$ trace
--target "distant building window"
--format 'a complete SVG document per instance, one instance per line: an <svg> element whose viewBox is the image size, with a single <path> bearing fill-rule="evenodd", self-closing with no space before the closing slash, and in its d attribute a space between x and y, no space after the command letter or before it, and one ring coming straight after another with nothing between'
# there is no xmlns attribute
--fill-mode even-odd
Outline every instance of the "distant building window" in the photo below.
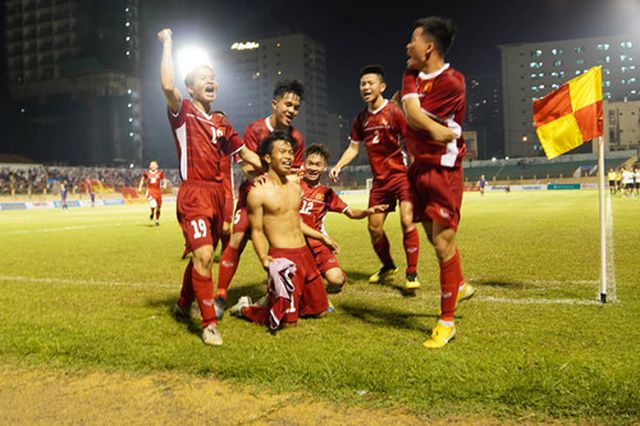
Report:
<svg viewBox="0 0 640 426"><path fill-rule="evenodd" d="M549 74L553 77L558 77L559 75L559 73L555 71L554 71Z"/></svg>
<svg viewBox="0 0 640 426"><path fill-rule="evenodd" d="M632 95L636 95L637 94L637 90L633 89L630 91L631 96Z"/></svg>
<svg viewBox="0 0 640 426"><path fill-rule="evenodd" d="M585 62L585 60L583 59L579 59L575 61L576 65L583 65Z"/></svg>
<svg viewBox="0 0 640 426"><path fill-rule="evenodd" d="M539 90L537 86L531 86L531 90L534 92L538 92Z"/></svg>
<svg viewBox="0 0 640 426"><path fill-rule="evenodd" d="M612 97L611 92L605 92L603 96L605 99L609 99L609 101Z"/></svg>
<svg viewBox="0 0 640 426"><path fill-rule="evenodd" d="M609 50L610 46L608 43L602 43L597 45L597 50L605 50L603 51Z"/></svg>
<svg viewBox="0 0 640 426"><path fill-rule="evenodd" d="M542 55L542 51L543 50L537 49L530 52L531 57L538 57Z"/></svg>
<svg viewBox="0 0 640 426"><path fill-rule="evenodd" d="M603 73L606 75L610 75L610 70L605 68L604 70L603 68Z"/></svg>
<svg viewBox="0 0 640 426"><path fill-rule="evenodd" d="M603 84L605 87L609 87L611 86L611 82L609 81L604 81Z"/></svg>
<svg viewBox="0 0 640 426"><path fill-rule="evenodd" d="M574 74L576 75L580 75L581 73L581 71L580 70L576 70Z"/></svg>
<svg viewBox="0 0 640 426"><path fill-rule="evenodd" d="M542 84L537 87L541 90L545 88L545 86L546 85Z"/></svg>
<svg viewBox="0 0 640 426"><path fill-rule="evenodd" d="M556 67L562 66L562 60L557 60L553 62L553 65Z"/></svg>
<svg viewBox="0 0 640 426"><path fill-rule="evenodd" d="M551 85L552 89L556 89L559 88L559 85L555 83Z"/></svg>
<svg viewBox="0 0 640 426"><path fill-rule="evenodd" d="M536 61L532 62L531 61L530 66L532 68L541 68L543 63L541 62L534 62Z"/></svg>
<svg viewBox="0 0 640 426"><path fill-rule="evenodd" d="M555 48L551 50L551 51L553 55L562 55L564 51L560 48Z"/></svg>
<svg viewBox="0 0 640 426"><path fill-rule="evenodd" d="M620 43L620 47L629 49L633 47L633 45L631 41L624 41Z"/></svg>
<svg viewBox="0 0 640 426"><path fill-rule="evenodd" d="M620 55L620 61L622 62L629 61L629 62L633 61L633 57L630 56L625 54L621 54L623 55Z"/></svg>
<svg viewBox="0 0 640 426"><path fill-rule="evenodd" d="M611 59L610 56L606 56L605 58L604 56L604 62L606 63L610 63Z"/></svg>
<svg viewBox="0 0 640 426"><path fill-rule="evenodd" d="M574 47L574 51L577 53L581 53L585 52L585 47L583 46L579 46L575 48Z"/></svg>

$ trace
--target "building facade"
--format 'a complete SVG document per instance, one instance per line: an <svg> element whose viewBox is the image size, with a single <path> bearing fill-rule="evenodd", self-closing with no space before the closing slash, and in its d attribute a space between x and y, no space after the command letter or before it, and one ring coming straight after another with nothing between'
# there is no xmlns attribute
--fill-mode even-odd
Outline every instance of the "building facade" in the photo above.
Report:
<svg viewBox="0 0 640 426"><path fill-rule="evenodd" d="M475 131L477 136L477 147L474 155L478 158L486 159L496 156L502 157L504 153L503 143L502 114L501 108L500 83L498 75L488 74L482 75L466 76L467 106L464 129Z"/></svg>
<svg viewBox="0 0 640 426"><path fill-rule="evenodd" d="M632 149L640 150L640 101L615 102L604 102L604 118L603 129L606 145L609 151L622 151Z"/></svg>
<svg viewBox="0 0 640 426"><path fill-rule="evenodd" d="M241 129L257 118L268 116L272 112L271 103L276 82L285 79L298 79L304 84L305 95L300 112L293 125L303 133L308 144L315 143L326 143L328 139L327 128L327 103L326 60L324 47L302 33L284 36L261 39L255 41L233 43L229 50L227 61L231 75L230 86L225 88L225 92L233 94L225 99L225 110L236 128Z"/></svg>
<svg viewBox="0 0 640 426"><path fill-rule="evenodd" d="M640 34L577 39L548 42L504 45L500 46L501 59L505 156L519 157L543 155L533 124L533 101L545 96L562 84L586 71L593 66L602 65L603 71L603 99L610 101L640 100ZM582 146L578 151L590 151L590 146Z"/></svg>
<svg viewBox="0 0 640 426"><path fill-rule="evenodd" d="M5 51L10 107L15 117L15 132L13 145L8 149L38 161L53 161L70 164L103 164L140 162L142 158L142 126L140 94L141 83L137 76L140 61L139 36L139 0L117 0L106 2L94 0L5 0Z"/></svg>

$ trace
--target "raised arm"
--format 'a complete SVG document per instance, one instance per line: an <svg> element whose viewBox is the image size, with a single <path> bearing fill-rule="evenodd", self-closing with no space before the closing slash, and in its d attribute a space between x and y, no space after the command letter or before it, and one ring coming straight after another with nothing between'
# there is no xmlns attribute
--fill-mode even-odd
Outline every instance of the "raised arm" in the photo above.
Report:
<svg viewBox="0 0 640 426"><path fill-rule="evenodd" d="M158 38L163 45L163 49L161 63L161 86L169 108L172 112L176 113L178 112L182 101L182 97L175 85L173 60L172 53L172 31L169 29L164 29L157 34Z"/></svg>
<svg viewBox="0 0 640 426"><path fill-rule="evenodd" d="M417 97L411 97L403 99L403 106L406 116L407 124L414 129L428 131L434 140L441 142L445 144L456 138L455 133L445 125L441 124L430 117L421 110L419 100Z"/></svg>
<svg viewBox="0 0 640 426"><path fill-rule="evenodd" d="M247 195L247 209L248 217L251 227L251 237L253 246L260 261L265 270L272 259L268 254L267 242L263 227L263 207L259 189L254 189Z"/></svg>
<svg viewBox="0 0 640 426"><path fill-rule="evenodd" d="M340 159L336 165L330 170L329 174L330 180L337 181L339 175L343 167L347 165L357 157L359 153L360 147L360 143L351 142L347 148L342 155Z"/></svg>

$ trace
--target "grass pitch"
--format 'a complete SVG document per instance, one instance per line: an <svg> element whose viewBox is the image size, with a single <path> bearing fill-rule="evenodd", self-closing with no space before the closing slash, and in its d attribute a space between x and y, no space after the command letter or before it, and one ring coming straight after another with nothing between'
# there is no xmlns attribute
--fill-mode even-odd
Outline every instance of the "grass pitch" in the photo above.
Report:
<svg viewBox="0 0 640 426"><path fill-rule="evenodd" d="M198 327L174 321L170 310L178 295L185 262L180 260L183 244L172 203L165 206L161 227L149 226L146 207L132 206L0 213L0 363L49 366L73 369L149 372L170 370L225 379L271 391L302 391L341 402L380 406L401 406L439 418L454 415L480 414L510 419L592 419L616 423L632 423L640 420L640 300L639 291L640 199L613 199L617 294L620 302L598 305L599 249L597 191L548 192L465 194L459 240L465 276L480 291L475 298L460 305L457 314L458 337L446 348L432 352L421 346L436 321L439 307L438 272L435 256L422 235L419 278L423 285L414 298L404 298L394 286L369 286L366 278L380 266L367 238L366 221L353 221L334 213L327 218L326 228L343 247L339 258L350 279L342 294L330 296L337 311L320 320L307 320L272 337L265 329L225 315L220 327L226 344L220 348L205 347L199 340ZM232 304L241 295L261 296L265 287L264 274L249 245L229 293ZM392 213L386 226L396 264L405 267L399 218ZM365 205L366 197L345 197L353 205Z"/></svg>

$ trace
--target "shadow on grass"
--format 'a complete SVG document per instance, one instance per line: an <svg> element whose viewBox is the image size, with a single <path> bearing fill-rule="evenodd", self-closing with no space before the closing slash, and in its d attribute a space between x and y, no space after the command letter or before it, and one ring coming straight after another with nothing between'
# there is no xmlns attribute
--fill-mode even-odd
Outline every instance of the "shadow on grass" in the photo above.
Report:
<svg viewBox="0 0 640 426"><path fill-rule="evenodd" d="M202 328L200 324L201 319L199 314L199 310L195 301L194 302L191 309L191 320L176 318L173 312L173 308L179 297L179 293L173 296L158 298L150 298L146 300L146 305L152 308L162 310L163 314L175 319L177 322L186 324L189 331L194 334L199 335ZM266 292L266 286L262 283L257 283L252 285L234 289L233 287L229 289L226 307L226 312L237 302L240 297L248 295L255 301L262 297ZM227 312L224 316L228 316Z"/></svg>
<svg viewBox="0 0 640 426"><path fill-rule="evenodd" d="M519 281L494 280L492 279L482 279L480 280L476 280L471 283L475 286L477 285L497 288L512 289L522 290L527 288L531 288L532 286L523 282Z"/></svg>
<svg viewBox="0 0 640 426"><path fill-rule="evenodd" d="M351 316L369 324L409 330L414 330L427 333L431 333L432 329L428 326L424 324L424 318L431 318L436 319L440 316L436 314L414 313L401 311L391 308L383 307L365 306L348 303L343 303L339 305L340 310Z"/></svg>
<svg viewBox="0 0 640 426"><path fill-rule="evenodd" d="M399 275L397 273L394 277L388 278L379 283L375 284L370 284L369 281L370 274L366 274L359 271L354 271L344 270L347 276L350 281L364 281L365 285L378 286L382 286L390 288L395 290L404 297L415 297L417 293L413 290L406 290L402 284L397 283L394 279Z"/></svg>

